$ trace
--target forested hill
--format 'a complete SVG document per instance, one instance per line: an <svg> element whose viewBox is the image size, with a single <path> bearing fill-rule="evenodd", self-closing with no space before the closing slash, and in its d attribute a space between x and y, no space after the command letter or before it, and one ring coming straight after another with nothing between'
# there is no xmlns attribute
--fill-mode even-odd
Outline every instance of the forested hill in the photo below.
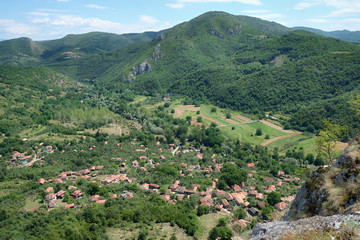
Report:
<svg viewBox="0 0 360 240"><path fill-rule="evenodd" d="M9 65L13 64L27 66L36 66L73 60L87 57L93 54L98 54L128 47L133 44L138 43L145 43L150 41L160 33L158 32L151 32L127 34L120 35L116 34L100 32L92 32L85 34L71 34L59 39L47 41L33 41L32 39L24 37L0 42L0 60L1 64ZM70 63L71 65L75 63Z"/></svg>
<svg viewBox="0 0 360 240"><path fill-rule="evenodd" d="M344 30L334 31L326 32L328 31L323 31L319 29L310 28L306 27L295 27L292 29L300 30L304 30L318 34L323 36L335 38L345 41L351 42L360 43L360 31L352 31Z"/></svg>
<svg viewBox="0 0 360 240"><path fill-rule="evenodd" d="M351 124L351 128L358 128L357 121L353 121L355 116L348 103L350 98L358 93L360 72L358 65L360 54L360 45L318 35L306 31L289 29L279 24L247 16L237 16L222 12L209 12L162 32L119 36L102 33L93 33L82 35L71 35L59 40L35 43L27 39L21 41L30 41L32 48L24 47L19 55L2 54L0 60L4 63L11 63L47 66L79 81L93 84L97 87L120 90L131 89L145 95L157 93L183 94L196 101L211 102L222 107L228 107L250 113L261 114L265 111L278 112L292 116L291 124L299 130L304 130L310 125L320 128L321 120L326 117L344 124ZM10 42L0 42L0 52L5 50L2 44ZM17 51L16 45L9 49Z"/></svg>

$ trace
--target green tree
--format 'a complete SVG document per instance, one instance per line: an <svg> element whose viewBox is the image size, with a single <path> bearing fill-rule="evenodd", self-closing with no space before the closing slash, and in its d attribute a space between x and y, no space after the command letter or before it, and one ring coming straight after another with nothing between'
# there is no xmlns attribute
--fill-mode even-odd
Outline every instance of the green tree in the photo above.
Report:
<svg viewBox="0 0 360 240"><path fill-rule="evenodd" d="M216 107L212 107L211 110L212 113L215 113L217 111Z"/></svg>
<svg viewBox="0 0 360 240"><path fill-rule="evenodd" d="M238 208L238 209L234 211L234 214L237 219L244 219L247 215L244 209L242 208Z"/></svg>
<svg viewBox="0 0 360 240"><path fill-rule="evenodd" d="M332 163L334 159L335 155L335 149L337 142L341 137L343 135L347 132L348 132L348 127L346 126L342 126L335 124L333 124L326 120L324 120L323 123L323 127L315 141L317 146L317 149L320 155L322 155L326 156L326 159L328 163Z"/></svg>
<svg viewBox="0 0 360 240"><path fill-rule="evenodd" d="M260 129L259 127L256 131L256 134L254 135L261 136L263 134L262 131L261 127Z"/></svg>
<svg viewBox="0 0 360 240"><path fill-rule="evenodd" d="M269 220L271 219L271 215L273 212L273 207L270 205L266 205L268 206L265 206L262 210L261 214L262 216L265 220Z"/></svg>
<svg viewBox="0 0 360 240"><path fill-rule="evenodd" d="M223 227L216 227L211 230L209 234L208 240L231 240L233 234L230 228L229 228L225 226Z"/></svg>
<svg viewBox="0 0 360 240"><path fill-rule="evenodd" d="M281 197L280 193L274 191L272 192L268 195L268 196L267 200L270 205L274 206L275 204L280 202L281 201Z"/></svg>
<svg viewBox="0 0 360 240"><path fill-rule="evenodd" d="M226 116L227 119L230 119L231 117L231 113L227 113Z"/></svg>

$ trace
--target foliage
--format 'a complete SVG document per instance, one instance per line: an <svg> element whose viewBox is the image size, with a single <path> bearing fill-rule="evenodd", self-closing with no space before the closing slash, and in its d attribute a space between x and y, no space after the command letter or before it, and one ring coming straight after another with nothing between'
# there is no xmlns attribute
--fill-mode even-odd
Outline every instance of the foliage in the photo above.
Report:
<svg viewBox="0 0 360 240"><path fill-rule="evenodd" d="M316 139L316 144L318 148L319 154L323 154L326 156L328 163L332 163L334 159L335 149L337 142L342 135L348 131L348 127L343 127L339 125L330 123L329 121L325 120L324 119L323 125L323 129L319 132L319 136Z"/></svg>

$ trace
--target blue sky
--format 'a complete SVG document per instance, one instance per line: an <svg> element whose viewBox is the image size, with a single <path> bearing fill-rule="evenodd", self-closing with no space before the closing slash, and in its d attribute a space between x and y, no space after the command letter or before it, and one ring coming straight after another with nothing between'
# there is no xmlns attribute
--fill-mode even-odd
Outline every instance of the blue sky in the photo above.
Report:
<svg viewBox="0 0 360 240"><path fill-rule="evenodd" d="M210 11L223 11L237 15L247 15L261 18L265 20L274 21L289 27L300 26L314 27L327 31L348 29L353 31L360 30L360 0L2 0L0 11L0 39L9 39L26 36L36 40L58 39L68 34L76 34L94 31L110 32L119 34L162 30L191 19L203 13Z"/></svg>

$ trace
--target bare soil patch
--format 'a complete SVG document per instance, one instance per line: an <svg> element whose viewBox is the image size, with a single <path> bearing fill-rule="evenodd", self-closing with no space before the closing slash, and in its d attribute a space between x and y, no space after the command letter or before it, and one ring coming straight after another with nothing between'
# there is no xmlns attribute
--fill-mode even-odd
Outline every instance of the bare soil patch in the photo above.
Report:
<svg viewBox="0 0 360 240"><path fill-rule="evenodd" d="M277 140L290 137L302 134L302 132L294 132L288 135L276 137L268 140L262 143L261 142L261 146L266 146Z"/></svg>
<svg viewBox="0 0 360 240"><path fill-rule="evenodd" d="M335 148L336 151L344 150L348 145L348 143L338 142L337 143L337 144Z"/></svg>
<svg viewBox="0 0 360 240"><path fill-rule="evenodd" d="M274 124L265 120L260 120L260 122L268 126L281 131L292 134L293 133L295 132L291 130L285 130L280 126Z"/></svg>
<svg viewBox="0 0 360 240"><path fill-rule="evenodd" d="M174 117L178 118L183 116L184 112L188 111L192 111L195 112L200 110L200 107L195 107L195 105L179 105L181 106L177 106L173 109L175 110Z"/></svg>
<svg viewBox="0 0 360 240"><path fill-rule="evenodd" d="M240 123L231 119L229 119L224 117L223 119L231 124L238 124Z"/></svg>
<svg viewBox="0 0 360 240"><path fill-rule="evenodd" d="M225 126L225 125L211 118L204 115L205 114L200 113L200 116L210 121L215 123L219 126Z"/></svg>
<svg viewBox="0 0 360 240"><path fill-rule="evenodd" d="M237 116L233 116L231 117L243 123L246 123L254 121L244 116L240 115L235 115Z"/></svg>

